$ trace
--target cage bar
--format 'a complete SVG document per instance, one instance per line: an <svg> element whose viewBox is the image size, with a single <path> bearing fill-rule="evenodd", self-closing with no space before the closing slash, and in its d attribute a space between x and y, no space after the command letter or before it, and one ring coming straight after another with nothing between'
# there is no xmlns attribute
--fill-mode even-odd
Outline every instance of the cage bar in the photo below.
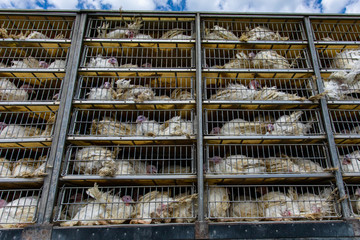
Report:
<svg viewBox="0 0 360 240"><path fill-rule="evenodd" d="M194 39L194 20L185 19L176 17L172 18L164 18L158 17L154 18L144 17L134 17L112 18L106 19L102 18L90 17L85 37L91 39L120 39L143 40L160 39L167 40L187 40Z"/></svg>
<svg viewBox="0 0 360 240"><path fill-rule="evenodd" d="M360 41L360 21L356 19L347 20L333 19L312 19L312 25L313 33L315 41L328 42L353 42Z"/></svg>
<svg viewBox="0 0 360 240"><path fill-rule="evenodd" d="M46 40L50 39L61 40L70 40L72 36L74 18L64 17L59 18L57 17L49 17L40 20L38 19L34 19L8 18L8 16L2 16L0 20L0 25L3 30L0 34L0 38L8 39L6 38L17 40Z"/></svg>
<svg viewBox="0 0 360 240"><path fill-rule="evenodd" d="M332 76L327 78L323 78L324 88L325 92L326 90L330 91L326 94L326 99L329 101L346 101L346 103L350 103L355 102L360 100L360 84L356 82L354 83L338 83L336 79ZM336 85L333 84L335 83Z"/></svg>
<svg viewBox="0 0 360 240"><path fill-rule="evenodd" d="M339 206L337 203L338 198L336 189L331 185L244 185L240 186L230 185L214 185L208 187L206 192L207 198L207 217L213 221L288 221L299 220L303 221L316 220L334 220L341 217Z"/></svg>
<svg viewBox="0 0 360 240"><path fill-rule="evenodd" d="M319 111L315 109L277 110L242 110L238 109L218 110L205 109L205 135L220 136L236 136L240 137L253 136L316 136L324 134L324 131L320 119Z"/></svg>
<svg viewBox="0 0 360 240"><path fill-rule="evenodd" d="M0 78L0 101L4 102L7 101L30 101L35 102L60 100L63 78L56 77L52 78L30 78L13 77L9 78Z"/></svg>
<svg viewBox="0 0 360 240"><path fill-rule="evenodd" d="M360 120L360 116L359 111L355 110L344 110L330 109L329 112L332 125L332 129L334 133L335 134L344 136L349 135L359 135L360 133L360 126L359 124Z"/></svg>
<svg viewBox="0 0 360 240"><path fill-rule="evenodd" d="M359 47L351 45L343 48L333 47L317 47L319 63L320 65L320 70L324 70L331 71L345 69L351 69L355 67L359 64L360 52Z"/></svg>
<svg viewBox="0 0 360 240"><path fill-rule="evenodd" d="M196 134L194 124L195 117L193 111L194 110L130 110L126 111L118 110L106 110L88 109L90 110L75 109L73 115L72 123L70 127L69 136L108 137L115 137L119 136L128 137L134 137L132 136L143 137L172 136L185 136L190 137Z"/></svg>
<svg viewBox="0 0 360 240"><path fill-rule="evenodd" d="M205 40L230 40L234 41L238 40L245 41L288 41L286 40L295 41L306 41L306 37L303 24L301 21L292 19L248 19L238 18L230 19L227 18L223 19L206 19L203 21L202 38Z"/></svg>
<svg viewBox="0 0 360 240"><path fill-rule="evenodd" d="M196 203L197 195L194 186L123 186L99 187L95 184L94 188L74 187L63 187L59 195L58 204L58 209L54 221L59 222L61 226L90 225L129 224L170 223L170 222L183 223L194 222L197 214L196 209Z"/></svg>
<svg viewBox="0 0 360 240"><path fill-rule="evenodd" d="M357 218L359 218L360 214L360 186L357 184L346 184L346 187L347 193L349 197L349 201L351 212L351 216Z"/></svg>
<svg viewBox="0 0 360 240"><path fill-rule="evenodd" d="M36 214L38 210L38 201L41 194L41 189L12 189L10 190L0 190L0 200L2 205L0 209L0 228L15 228L24 227L28 225L36 223Z"/></svg>
<svg viewBox="0 0 360 240"><path fill-rule="evenodd" d="M66 68L67 54L69 47L64 47L52 48L48 47L44 48L40 47L19 47L15 48L11 47L0 47L0 68L5 70L12 71L18 69L30 69L53 70L62 69Z"/></svg>
<svg viewBox="0 0 360 240"><path fill-rule="evenodd" d="M195 85L193 77L163 77L159 76L149 77L128 77L124 78L104 76L80 76L75 95L75 100L90 101L133 101L137 102L150 101L190 101L195 99L194 94L195 91L194 86Z"/></svg>
<svg viewBox="0 0 360 240"><path fill-rule="evenodd" d="M65 162L63 164L62 176L82 176L86 178L86 175L91 175L104 176L109 175L115 177L121 175L151 175L155 176L160 175L192 175L196 173L195 162L195 145L157 145L135 146L119 145L115 146L88 146L84 147L76 146L70 146L67 151Z"/></svg>
<svg viewBox="0 0 360 240"><path fill-rule="evenodd" d="M0 139L12 140L18 138L36 138L51 137L53 134L53 123L54 125L56 115L55 112L45 111L42 112L0 112L0 122L1 120L0 128L1 130L0 135Z"/></svg>
<svg viewBox="0 0 360 240"><path fill-rule="evenodd" d="M271 78L232 78L210 77L204 77L204 99L212 101L230 101L234 100L239 101L251 101L255 100L262 101L305 101L317 93L316 91L315 84L312 78L281 78L275 79Z"/></svg>
<svg viewBox="0 0 360 240"><path fill-rule="evenodd" d="M223 175L227 175L272 174L321 174L326 172L331 169L331 165L327 147L325 144L275 144L229 144L225 145L221 144L207 144L205 152L207 174Z"/></svg>
<svg viewBox="0 0 360 240"><path fill-rule="evenodd" d="M39 147L31 148L27 147L25 148L0 148L0 178L11 178L15 177L18 178L25 178L44 177L46 173L47 160L49 156L50 152L49 147Z"/></svg>
<svg viewBox="0 0 360 240"><path fill-rule="evenodd" d="M266 69L288 70L286 71L295 70L310 70L312 65L306 47L299 46L297 49L279 49L275 48L265 49L251 49L247 47L239 49L219 48L210 48L204 47L204 59L203 68L208 69Z"/></svg>
<svg viewBox="0 0 360 240"><path fill-rule="evenodd" d="M337 147L338 156L341 164L342 172L346 174L360 174L360 146L358 145L344 144L338 144Z"/></svg>
<svg viewBox="0 0 360 240"><path fill-rule="evenodd" d="M193 48L189 47L167 47L169 48L161 47L95 47L85 46L84 49L81 64L81 68L108 68L112 69L117 68L123 69L136 68L142 69L163 68L174 68L178 69L187 68L194 68L195 66L193 58Z"/></svg>

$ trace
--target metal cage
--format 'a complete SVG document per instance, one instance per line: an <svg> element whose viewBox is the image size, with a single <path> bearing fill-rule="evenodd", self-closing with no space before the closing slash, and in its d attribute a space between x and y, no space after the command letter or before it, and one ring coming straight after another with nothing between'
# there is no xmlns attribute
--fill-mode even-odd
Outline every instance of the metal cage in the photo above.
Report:
<svg viewBox="0 0 360 240"><path fill-rule="evenodd" d="M322 42L334 42L332 41L341 42L355 42L360 41L360 36L359 38L360 30L360 21L357 19L346 20L334 19L312 19L312 25L313 33L315 41Z"/></svg>
<svg viewBox="0 0 360 240"><path fill-rule="evenodd" d="M81 68L95 69L100 68L108 68L112 69L116 68L125 70L130 68L134 68L150 70L154 68L169 68L184 69L195 68L195 61L193 58L193 48L189 47L136 47L95 47L85 46L84 49L81 64Z"/></svg>
<svg viewBox="0 0 360 240"><path fill-rule="evenodd" d="M74 99L84 101L134 101L140 103L144 101L191 101L195 100L195 83L193 77L163 77L159 76L149 77L128 77L124 78L104 76L80 76L79 80L77 84L77 88Z"/></svg>
<svg viewBox="0 0 360 240"><path fill-rule="evenodd" d="M2 16L0 20L0 25L3 30L0 36L5 39L8 38L16 40L50 40L48 39L57 40L70 40L72 36L74 18L66 17L50 17L44 18L40 20L41 17L35 18L32 17L28 18L13 18L9 16Z"/></svg>
<svg viewBox="0 0 360 240"><path fill-rule="evenodd" d="M35 223L36 221L39 199L41 195L42 189L12 189L10 190L1 190L0 193L1 208L0 209L0 228L17 228L26 226Z"/></svg>
<svg viewBox="0 0 360 240"><path fill-rule="evenodd" d="M341 217L340 211L340 207L337 203L338 197L336 191L332 185L244 185L240 186L230 185L216 185L212 186L208 186L206 191L207 207L207 216L210 220L217 221L281 221L304 220L333 220Z"/></svg>
<svg viewBox="0 0 360 240"><path fill-rule="evenodd" d="M350 46L345 47L347 48L329 47L317 47L318 57L320 66L320 70L325 70L330 71L342 69L350 69L354 67L359 64L360 53L360 49L358 47Z"/></svg>
<svg viewBox="0 0 360 240"><path fill-rule="evenodd" d="M241 110L237 109L219 110L205 109L204 115L205 127L205 135L220 136L235 136L245 138L248 136L297 136L305 135L310 136L315 136L324 134L319 111L315 109L277 110Z"/></svg>
<svg viewBox="0 0 360 240"><path fill-rule="evenodd" d="M359 175L360 173L360 146L358 145L344 144L338 144L337 146L337 150L340 163L342 170L343 173L348 174L354 174Z"/></svg>
<svg viewBox="0 0 360 240"><path fill-rule="evenodd" d="M0 148L0 178L10 178L14 177L19 178L25 178L44 177L46 173L47 160L50 153L49 147L39 147L31 148L28 147L24 148Z"/></svg>
<svg viewBox="0 0 360 240"><path fill-rule="evenodd" d="M167 223L174 222L181 223L194 222L197 215L196 204L197 206L197 195L194 186L119 186L99 187L95 186L91 188L77 187L63 187L60 192L58 202L58 209L54 221L60 223L61 226L88 225L132 224Z"/></svg>
<svg viewBox="0 0 360 240"><path fill-rule="evenodd" d="M338 87L336 88L335 89L333 85L334 81L333 77L323 78L324 88L325 92L326 90L331 91L327 94L326 95L326 99L329 101L346 101L346 103L348 103L355 102L360 100L360 87L359 83L351 83L353 84L346 83L338 84Z"/></svg>
<svg viewBox="0 0 360 240"><path fill-rule="evenodd" d="M4 102L7 101L29 101L36 102L49 101L54 102L52 101L60 100L61 92L61 87L63 82L63 78L58 77L48 78L28 78L13 77L9 78L0 78L0 101Z"/></svg>
<svg viewBox="0 0 360 240"><path fill-rule="evenodd" d="M349 198L349 202L350 206L351 214L352 217L359 218L360 214L360 188L359 184L347 184L345 185Z"/></svg>
<svg viewBox="0 0 360 240"><path fill-rule="evenodd" d="M205 19L202 23L202 38L205 40L230 40L234 41L238 40L245 41L288 41L286 40L295 41L306 41L306 37L303 24L301 21L293 19L247 19L237 18L231 19L226 18L222 19Z"/></svg>
<svg viewBox="0 0 360 240"><path fill-rule="evenodd" d="M275 79L265 78L232 78L210 77L204 77L204 100L215 101L255 101L253 100L262 101L305 101L317 93L315 86L316 86L312 78L279 78Z"/></svg>
<svg viewBox="0 0 360 240"><path fill-rule="evenodd" d="M86 178L86 175L106 175L106 168L112 168L110 175L114 176L125 175L131 176L136 175L183 175L196 174L196 151L195 145L156 145L136 146L118 145L116 146L69 146L62 169L62 176L82 176Z"/></svg>
<svg viewBox="0 0 360 240"><path fill-rule="evenodd" d="M90 110L75 109L73 115L72 123L70 127L69 136L76 136L101 137L147 137L170 136L185 136L190 137L196 134L194 125L195 123L195 118L193 110L130 110L126 111L118 110L106 110L88 109Z"/></svg>
<svg viewBox="0 0 360 240"><path fill-rule="evenodd" d="M90 17L85 35L85 38L92 39L120 39L143 40L150 40L154 39L161 40L187 40L194 39L194 20L190 20L182 17L165 18L159 17L134 17L112 18Z"/></svg>
<svg viewBox="0 0 360 240"><path fill-rule="evenodd" d="M67 56L69 47L50 48L50 47L45 48L39 47L19 47L15 48L11 47L0 47L0 68L5 69L9 71L20 69L27 69L50 70L54 71L57 70L64 70L66 67Z"/></svg>
<svg viewBox="0 0 360 240"><path fill-rule="evenodd" d="M204 59L203 68L215 70L224 69L260 69L289 71L300 70L310 70L312 65L311 64L307 49L306 47L301 47L301 46L296 49L285 49L281 48L279 49L275 48L271 49L257 49L243 48L239 49L219 48L210 48L204 47L203 51Z"/></svg>
<svg viewBox="0 0 360 240"><path fill-rule="evenodd" d="M1 129L0 136L0 140L13 140L17 138L45 138L53 136L53 125L55 121L56 113L49 111L40 111L38 112L0 112Z"/></svg>
<svg viewBox="0 0 360 240"><path fill-rule="evenodd" d="M360 124L359 126L360 119L360 115L359 111L355 110L344 110L330 109L329 112L332 124L332 129L334 133L335 134L344 136L349 135L360 135Z"/></svg>
<svg viewBox="0 0 360 240"><path fill-rule="evenodd" d="M326 144L303 144L299 145L291 144L273 144L269 145L265 144L231 144L225 145L221 144L206 144L205 157L205 166L207 174L224 175L235 174L239 175L260 174L323 174L331 168L331 163Z"/></svg>

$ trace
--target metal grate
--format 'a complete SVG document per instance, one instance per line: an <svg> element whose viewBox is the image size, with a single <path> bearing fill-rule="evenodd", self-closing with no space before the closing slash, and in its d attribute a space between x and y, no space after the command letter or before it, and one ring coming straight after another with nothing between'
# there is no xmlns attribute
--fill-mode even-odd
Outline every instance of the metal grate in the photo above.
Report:
<svg viewBox="0 0 360 240"><path fill-rule="evenodd" d="M51 70L60 69L64 69L66 66L68 47L51 48L33 47L19 47L15 48L9 47L0 47L0 68L7 68L12 70L17 69L47 69Z"/></svg>
<svg viewBox="0 0 360 240"><path fill-rule="evenodd" d="M59 195L58 207L58 211L55 217L55 222L60 222L62 226L89 225L120 224L124 224L128 223L135 224L166 223L175 222L179 223L194 222L197 215L197 195L193 186L135 186L99 187L95 184L94 188L74 187L63 187Z"/></svg>
<svg viewBox="0 0 360 240"><path fill-rule="evenodd" d="M360 133L360 115L359 111L355 110L342 110L330 109L329 111L332 124L332 128L334 133L336 134L343 135L359 135Z"/></svg>
<svg viewBox="0 0 360 240"><path fill-rule="evenodd" d="M339 205L336 204L337 198L336 190L330 185L274 185L270 186L262 185L244 185L242 186L209 186L206 191L207 207L207 217L212 220L217 221L253 221L257 220L272 221L310 220L321 219L331 220L339 218L340 214Z"/></svg>
<svg viewBox="0 0 360 240"><path fill-rule="evenodd" d="M328 77L330 78L324 78L324 91L329 91L326 95L327 100L332 101L358 101L360 98L360 84L358 83L352 83L350 84L345 82L341 83L336 79L332 77Z"/></svg>
<svg viewBox="0 0 360 240"><path fill-rule="evenodd" d="M15 190L0 190L0 202L1 206L0 211L0 228L17 228L25 226L36 222L36 217L39 199L41 193L41 189L19 189Z"/></svg>
<svg viewBox="0 0 360 240"><path fill-rule="evenodd" d="M50 101L59 100L61 95L62 78L17 78L14 77L10 78L0 78L0 101L28 101L26 100L35 101Z"/></svg>
<svg viewBox="0 0 360 240"><path fill-rule="evenodd" d="M203 25L202 37L206 40L226 40L259 41L284 41L288 40L295 41L300 41L307 40L302 22L290 19L258 19L254 20L242 19L234 19L228 20L218 19L204 20Z"/></svg>
<svg viewBox="0 0 360 240"><path fill-rule="evenodd" d="M205 135L239 136L274 135L282 136L303 135L318 135L325 134L321 124L319 111L314 109L308 110L246 110L233 109L225 110L215 110L205 109L205 114L204 118L206 126L205 129Z"/></svg>
<svg viewBox="0 0 360 240"><path fill-rule="evenodd" d="M336 20L331 20L327 19L325 20L312 20L312 26L314 35L314 39L318 41L360 41L360 21L355 19L349 21L349 20L342 21L338 19Z"/></svg>
<svg viewBox="0 0 360 240"><path fill-rule="evenodd" d="M360 52L359 48L355 48L350 46L352 48L317 48L318 52L318 56L321 70L327 70L346 69L350 69L355 67L359 65Z"/></svg>
<svg viewBox="0 0 360 240"><path fill-rule="evenodd" d="M73 19L54 19L50 18L42 20L24 19L0 19L0 25L1 29L0 34L0 38L5 38L24 40L35 40L56 39L60 40L67 39L71 39L72 35L73 23Z"/></svg>
<svg viewBox="0 0 360 240"><path fill-rule="evenodd" d="M51 137L53 133L53 125L55 121L55 112L45 111L43 112L0 112L0 139L26 138L47 137Z"/></svg>
<svg viewBox="0 0 360 240"><path fill-rule="evenodd" d="M311 67L310 59L306 48L294 49L277 49L267 50L251 49L247 48L243 49L215 48L217 49L204 47L204 57L205 61L203 67L207 69L277 69L281 70L302 69L310 69Z"/></svg>
<svg viewBox="0 0 360 240"><path fill-rule="evenodd" d="M193 58L193 49L189 47L176 47L178 48L170 47L166 48L162 47L155 48L155 47L103 47L93 47L85 46L81 63L81 67L92 68L122 68L126 69L131 68L141 68L145 69L160 68L195 68L195 62Z"/></svg>
<svg viewBox="0 0 360 240"><path fill-rule="evenodd" d="M75 109L69 135L74 136L79 136L83 135L96 137L99 136L109 137L124 136L152 137L159 136L185 136L189 137L195 134L195 129L194 125L195 121L195 117L192 109L191 111L181 110L131 110L127 111L117 110L89 110Z"/></svg>
<svg viewBox="0 0 360 240"><path fill-rule="evenodd" d="M231 78L209 77L204 77L204 99L217 101L218 100L223 100L227 101L232 100L250 100L269 101L273 100L290 101L304 101L316 94L314 86L316 86L312 78L280 78L276 79L248 78Z"/></svg>
<svg viewBox="0 0 360 240"><path fill-rule="evenodd" d="M14 177L28 178L37 177L44 177L46 172L46 165L49 153L50 155L49 147L39 147L35 148L0 148L0 178L7 177L5 178Z"/></svg>
<svg viewBox="0 0 360 240"><path fill-rule="evenodd" d="M274 144L270 145L262 144L245 144L239 145L231 144L227 145L211 144L207 144L205 152L206 166L205 166L207 174L218 174L222 175L233 174L311 174L317 174L326 172L331 166L327 148L325 144L303 144L299 145L283 144Z"/></svg>
<svg viewBox="0 0 360 240"><path fill-rule="evenodd" d="M354 217L358 218L360 215L360 186L357 184L346 184L346 188L348 196L349 196L349 200L351 212L352 217Z"/></svg>
<svg viewBox="0 0 360 240"><path fill-rule="evenodd" d="M340 163L342 168L343 173L353 173L360 174L360 147L359 145L355 145L339 144L338 146L337 144L337 149Z"/></svg>
<svg viewBox="0 0 360 240"><path fill-rule="evenodd" d="M140 39L158 39L181 40L185 40L194 39L194 20L183 20L176 18L160 18L156 21L139 18L128 19L104 19L90 18L86 33L86 38L99 39L131 39L135 40Z"/></svg>
<svg viewBox="0 0 360 240"><path fill-rule="evenodd" d="M117 146L89 146L85 147L71 146L68 149L66 159L63 166L63 176L76 175L94 175L107 176L130 175L173 175L196 174L195 165L195 145L178 145L174 146L168 145L154 146L156 145L138 146L125 146L119 145Z"/></svg>
<svg viewBox="0 0 360 240"><path fill-rule="evenodd" d="M139 102L151 100L156 101L166 101L193 100L195 99L194 94L195 90L194 87L195 83L192 77L127 77L124 79L118 77L98 76L95 77L91 76L81 76L78 82L77 90L75 96L75 100L107 100L134 101Z"/></svg>

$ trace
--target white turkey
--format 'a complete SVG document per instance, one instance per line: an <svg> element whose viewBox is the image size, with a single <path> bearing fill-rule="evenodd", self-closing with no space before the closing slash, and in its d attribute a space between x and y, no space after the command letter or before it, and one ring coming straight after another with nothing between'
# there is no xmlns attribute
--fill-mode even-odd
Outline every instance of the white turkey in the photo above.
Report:
<svg viewBox="0 0 360 240"><path fill-rule="evenodd" d="M110 164L114 162L114 166L115 164L115 159L116 157L114 152L106 148L98 146L92 146L90 147L85 147L77 151L75 156L75 160L73 163L73 167L76 172L83 174L91 175L94 174L99 174L99 171L104 167L106 163L110 163ZM115 166L113 171L116 171Z"/></svg>
<svg viewBox="0 0 360 240"><path fill-rule="evenodd" d="M139 198L135 207L134 213L132 217L131 224L149 224L153 222L156 223L163 222L168 223L172 220L166 216L169 216L169 204L175 200L171 198L167 192L152 191Z"/></svg>
<svg viewBox="0 0 360 240"><path fill-rule="evenodd" d="M324 81L324 91L329 100L344 100L348 99L347 93L348 85L339 83L340 82L335 81L330 79L329 81Z"/></svg>
<svg viewBox="0 0 360 240"><path fill-rule="evenodd" d="M253 80L246 86L242 84L236 83L229 83L226 88L220 90L215 94L210 97L211 100L254 100L255 96L257 95L257 91L256 90L261 87L261 86L258 81Z"/></svg>
<svg viewBox="0 0 360 240"><path fill-rule="evenodd" d="M130 123L126 123L118 121L113 118L109 117L103 117L103 120L100 120L100 121L96 119L92 121L91 130L91 134L95 136L101 135L106 136L130 136L135 134L136 132L137 126L134 124Z"/></svg>
<svg viewBox="0 0 360 240"><path fill-rule="evenodd" d="M10 177L12 172L12 162L4 158L0 158L0 177Z"/></svg>
<svg viewBox="0 0 360 240"><path fill-rule="evenodd" d="M105 82L99 87L91 88L89 93L86 94L88 100L115 100L117 97L116 91L112 88L112 84L109 82Z"/></svg>
<svg viewBox="0 0 360 240"><path fill-rule="evenodd" d="M301 97L296 94L291 94L287 93L277 90L277 87L275 86L271 87L264 87L260 90L255 92L254 99L250 99L253 100L262 100L260 101L268 100L266 101L273 100L294 101L303 101L307 100L307 98Z"/></svg>
<svg viewBox="0 0 360 240"><path fill-rule="evenodd" d="M333 61L333 63L336 68L345 69L350 69L356 67L360 64L360 50L344 50L343 52L337 53Z"/></svg>
<svg viewBox="0 0 360 240"><path fill-rule="evenodd" d="M180 40L188 40L192 39L192 36L184 35L185 30L177 28L170 30L166 32L162 35L160 39Z"/></svg>
<svg viewBox="0 0 360 240"><path fill-rule="evenodd" d="M288 157L286 156L282 156L284 157L272 157L264 159L266 166L267 172L270 173L299 173L301 172L301 168Z"/></svg>
<svg viewBox="0 0 360 240"><path fill-rule="evenodd" d="M292 161L299 166L300 170L300 172L305 173L320 173L325 172L325 169L318 163L307 159L297 158L291 158Z"/></svg>
<svg viewBox="0 0 360 240"><path fill-rule="evenodd" d="M272 50L268 50L264 51L261 51L256 54L255 57L252 58L252 62L255 68L266 69L289 69L292 67L292 63L291 65L286 58L278 54L276 51Z"/></svg>
<svg viewBox="0 0 360 240"><path fill-rule="evenodd" d="M359 64L354 66L351 70L342 70L334 72L329 76L329 79L337 82L340 84L345 84L345 86L349 86L355 84L357 87L356 82L357 84L360 80L360 61Z"/></svg>
<svg viewBox="0 0 360 240"><path fill-rule="evenodd" d="M42 132L41 129L35 127L16 125L18 124L7 124L3 122L0 122L0 131L1 131L0 135L0 139L2 138L6 138L10 139L17 138L31 137L40 136L41 132Z"/></svg>
<svg viewBox="0 0 360 240"><path fill-rule="evenodd" d="M93 68L114 68L119 67L119 65L117 60L115 57L105 58L101 55L98 55L96 58L94 57L89 60L91 61L86 64L86 67Z"/></svg>
<svg viewBox="0 0 360 240"><path fill-rule="evenodd" d="M260 206L263 210L263 217L267 220L275 221L279 221L290 220L295 217L299 217L300 213L299 207L297 203L293 201L291 193L285 194L281 192L277 191L272 191L267 193L267 189L262 191L263 194L260 199Z"/></svg>
<svg viewBox="0 0 360 240"><path fill-rule="evenodd" d="M15 60L11 61L12 65L11 64L11 68L19 69L26 68L47 68L48 66L48 64L47 63L43 61L39 61L32 57L26 57L28 58L24 58L21 62L21 60Z"/></svg>
<svg viewBox="0 0 360 240"><path fill-rule="evenodd" d="M262 218L263 216L260 207L259 203L253 200L251 196L242 196L242 195L237 197L232 201L230 209L230 215L229 213L230 218L234 221L254 221Z"/></svg>
<svg viewBox="0 0 360 240"><path fill-rule="evenodd" d="M194 135L194 131L193 124L191 121L183 120L180 116L176 116L166 121L165 123L161 125L161 131L160 135L180 136L185 136L189 138L193 135Z"/></svg>
<svg viewBox="0 0 360 240"><path fill-rule="evenodd" d="M240 118L236 119L234 119L224 124L221 128L216 127L209 133L211 134L228 135L226 136L233 135L262 135L266 133L266 124L259 122L252 122L244 120Z"/></svg>
<svg viewBox="0 0 360 240"><path fill-rule="evenodd" d="M30 178L35 177L34 174L34 173L38 166L38 162L35 160L31 158L25 158L17 160L14 164L13 170L12 172L12 176L15 177Z"/></svg>
<svg viewBox="0 0 360 240"><path fill-rule="evenodd" d="M188 100L193 99L192 95L189 91L185 90L180 90L182 89L178 88L173 91L172 91L171 95L171 99L182 100Z"/></svg>
<svg viewBox="0 0 360 240"><path fill-rule="evenodd" d="M99 189L96 183L93 188L90 188L85 192L95 200L89 202L83 207L82 207L72 219L61 224L61 226L69 226L82 225L86 226L93 225L120 224L124 222L130 218L134 209L132 205L133 201L131 197L127 195L121 197L113 195L109 192L103 193Z"/></svg>
<svg viewBox="0 0 360 240"><path fill-rule="evenodd" d="M48 67L50 69L56 69L54 68L58 69L65 68L66 66L66 62L63 60L55 60L55 61L51 63Z"/></svg>
<svg viewBox="0 0 360 240"><path fill-rule="evenodd" d="M204 39L209 40L228 40L239 41L239 38L233 33L225 28L221 27L217 25L214 25L212 29L205 28L205 34Z"/></svg>
<svg viewBox="0 0 360 240"><path fill-rule="evenodd" d="M350 196L351 205L352 207L353 213L357 215L360 215L360 188L356 188L354 194Z"/></svg>
<svg viewBox="0 0 360 240"><path fill-rule="evenodd" d="M329 196L323 196L320 194L307 193L303 193L299 195L296 194L296 200L298 203L299 208L300 212L300 216L311 219L323 219L323 218L328 216L332 216L333 211L331 199Z"/></svg>
<svg viewBox="0 0 360 240"><path fill-rule="evenodd" d="M117 98L121 100L131 101L142 102L148 100L153 100L155 96L155 95L151 88L147 86L135 85L131 84L129 80L121 79L116 81L117 89Z"/></svg>
<svg viewBox="0 0 360 240"><path fill-rule="evenodd" d="M98 34L97 38L107 38L114 39L129 38L134 35L138 34L139 30L143 26L142 21L141 19L137 18L134 22L126 24L126 27L116 29L112 31L108 32L109 24L107 23L103 23L103 25L97 29Z"/></svg>
<svg viewBox="0 0 360 240"><path fill-rule="evenodd" d="M38 203L38 199L37 195L32 197L22 197L12 201L8 203L2 208L0 208L0 227L7 228L11 228L22 227L30 223L34 222Z"/></svg>
<svg viewBox="0 0 360 240"><path fill-rule="evenodd" d="M154 120L150 120L146 117L142 115L139 115L136 120L137 125L136 126L136 135L139 136L154 137L159 135L161 130L161 125L155 121Z"/></svg>
<svg viewBox="0 0 360 240"><path fill-rule="evenodd" d="M25 38L28 39L48 39L50 38L40 32L34 31L33 31Z"/></svg>
<svg viewBox="0 0 360 240"><path fill-rule="evenodd" d="M228 69L241 68L239 69L245 68L249 68L251 63L250 60L251 58L242 51L236 52L235 59L231 60L227 63L222 66L213 66L213 67L221 69ZM252 57L251 55L250 57Z"/></svg>
<svg viewBox="0 0 360 240"><path fill-rule="evenodd" d="M222 158L218 156L215 156L209 159L209 173L218 174L262 174L266 172L266 167L264 162L262 159L256 158L248 157L244 155L232 155L225 158Z"/></svg>
<svg viewBox="0 0 360 240"><path fill-rule="evenodd" d="M230 207L230 200L229 196L228 189L224 187L213 187L209 188L208 193L205 198L204 197L207 214L209 218L216 218L219 222L223 218L227 217L228 215L228 210Z"/></svg>
<svg viewBox="0 0 360 240"><path fill-rule="evenodd" d="M50 137L52 134L54 125L56 120L56 116L54 114L53 116L49 118L46 122L45 130L42 131L40 135L40 136L45 137Z"/></svg>
<svg viewBox="0 0 360 240"><path fill-rule="evenodd" d="M258 26L250 30L247 28L246 27L247 32L242 34L242 35L240 38L241 41L259 41L257 40L264 41L285 41L290 39L287 37L281 37L281 36L277 31L276 33L272 31L266 27L262 26Z"/></svg>
<svg viewBox="0 0 360 240"><path fill-rule="evenodd" d="M164 213L165 217L174 218L176 223L191 223L195 221L196 220L197 212L197 206L198 194L194 194L190 195L186 194L179 194L175 196L174 201L169 204L169 207L170 211L164 211Z"/></svg>
<svg viewBox="0 0 360 240"><path fill-rule="evenodd" d="M0 100L5 101L21 101L28 100L33 90L31 86L26 84L22 85L19 89L14 83L5 78L1 78L0 81Z"/></svg>
<svg viewBox="0 0 360 240"><path fill-rule="evenodd" d="M360 126L357 126L355 127L349 131L349 134L360 134ZM347 132L345 129L346 133L347 133Z"/></svg>
<svg viewBox="0 0 360 240"><path fill-rule="evenodd" d="M306 124L299 122L300 119L303 113L302 111L296 111L289 115L284 115L277 119L274 124L269 124L267 128L268 132L267 134L276 135L305 135L309 132L312 127L312 123L306 123Z"/></svg>
<svg viewBox="0 0 360 240"><path fill-rule="evenodd" d="M360 172L360 151L355 151L351 153L341 157L340 158L341 163L343 172Z"/></svg>

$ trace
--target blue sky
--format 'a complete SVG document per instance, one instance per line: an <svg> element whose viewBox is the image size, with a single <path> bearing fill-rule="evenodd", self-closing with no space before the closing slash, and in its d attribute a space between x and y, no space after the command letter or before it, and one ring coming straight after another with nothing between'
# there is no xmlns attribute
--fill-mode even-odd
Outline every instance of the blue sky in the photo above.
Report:
<svg viewBox="0 0 360 240"><path fill-rule="evenodd" d="M0 0L0 8L36 9L111 9L118 10L121 6L123 10L152 10L175 11L220 11L243 12L291 12L306 13L360 13L360 0Z"/></svg>

